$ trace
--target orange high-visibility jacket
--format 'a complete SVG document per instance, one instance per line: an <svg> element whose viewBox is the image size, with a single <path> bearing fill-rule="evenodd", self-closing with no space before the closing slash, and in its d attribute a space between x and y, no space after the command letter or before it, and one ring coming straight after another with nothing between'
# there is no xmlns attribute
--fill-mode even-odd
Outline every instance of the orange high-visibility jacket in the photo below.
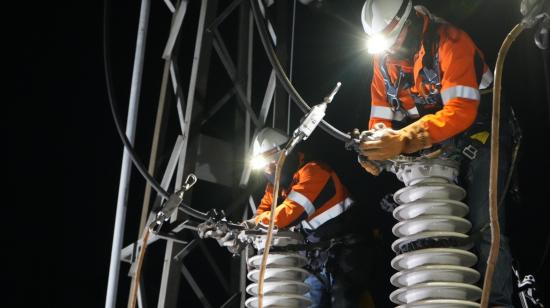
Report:
<svg viewBox="0 0 550 308"><path fill-rule="evenodd" d="M369 130L377 123L382 122L388 127L392 127L395 122L417 120L422 122L428 131L433 142L438 143L454 136L470 127L476 118L480 97L479 89L487 88L493 80L492 74L484 60L481 52L466 33L447 23L439 25L437 32L439 39L438 51L440 80L441 86L438 93L441 97L442 106L422 106L422 111L416 105L412 95L425 98L429 91L429 87L424 83L420 73L423 67L422 60L426 51L423 44L414 56L412 66L409 61L400 61L393 59L389 56L385 58L378 56L373 59L374 74L371 86L371 114L369 124ZM399 88L398 97L407 116L392 109L388 101L384 80L380 68L382 59L386 59L386 67L392 83L395 84L398 76L399 69L406 73L412 73L414 84L409 88ZM428 23L434 22L424 14L416 12L424 18L423 33L427 33Z"/></svg>
<svg viewBox="0 0 550 308"><path fill-rule="evenodd" d="M282 197L279 197L279 202L282 201L275 209L275 223L278 228L283 228L295 225L301 222L304 229L314 230L327 221L339 215L349 208L353 202L347 190L340 181L339 177L336 174L331 168L324 164L319 162L309 162L300 168L293 176L292 182L289 188L285 189L281 189ZM273 199L273 186L270 182L266 188L265 193L257 210L256 223L269 224L270 209Z"/></svg>

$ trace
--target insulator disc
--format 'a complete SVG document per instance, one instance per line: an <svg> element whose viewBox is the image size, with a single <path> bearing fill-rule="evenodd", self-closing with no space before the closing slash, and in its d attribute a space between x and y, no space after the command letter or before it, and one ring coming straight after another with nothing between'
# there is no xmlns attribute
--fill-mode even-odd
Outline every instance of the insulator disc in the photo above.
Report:
<svg viewBox="0 0 550 308"><path fill-rule="evenodd" d="M405 221L400 222L393 227L392 230L393 234L398 237L402 237L414 235L423 232L437 231L450 232L467 233L471 228L471 224L468 220L459 217L438 215L431 215L429 216L423 216Z"/></svg>
<svg viewBox="0 0 550 308"><path fill-rule="evenodd" d="M287 268L266 268L265 273L264 281L277 280L277 281L282 280L288 280L303 281L310 275L309 272L301 268L295 267L289 267ZM247 278L252 281L258 282L260 269L256 269L251 271L247 274Z"/></svg>
<svg viewBox="0 0 550 308"><path fill-rule="evenodd" d="M402 288L396 290L390 294L390 300L397 304L407 304L419 301L433 299L450 299L472 301L478 300L481 296L482 291L479 287L472 285L463 283L441 282L430 282Z"/></svg>
<svg viewBox="0 0 550 308"><path fill-rule="evenodd" d="M267 295L263 297L263 301L262 306L266 308L280 308L284 307L293 308L307 307L311 304L311 300L305 296L290 294L286 294L282 295ZM258 298L256 297L246 299L245 303L246 307L253 308L258 308Z"/></svg>
<svg viewBox="0 0 550 308"><path fill-rule="evenodd" d="M408 186L401 189L394 193L394 201L401 204L418 201L418 200L433 199L449 199L459 201L463 199L466 195L466 191L462 188L454 184L448 184L442 183L440 184L420 184L412 186Z"/></svg>
<svg viewBox="0 0 550 308"><path fill-rule="evenodd" d="M390 279L392 284L397 287L406 287L421 283L432 282L452 282L467 283L471 284L475 283L479 280L480 276L479 272L471 268L461 266L447 265L427 265L408 270L395 273Z"/></svg>
<svg viewBox="0 0 550 308"><path fill-rule="evenodd" d="M402 221L408 219L412 219L422 215L447 215L461 217L465 217L469 211L468 206L460 201L440 199L435 199L431 200L426 200L418 201L401 205L393 210L393 215L397 220Z"/></svg>
<svg viewBox="0 0 550 308"><path fill-rule="evenodd" d="M472 301L454 300L439 299L435 300L429 300L421 301L409 304L397 306L396 308L439 308L443 307L448 308L476 308L480 307L480 304Z"/></svg>
<svg viewBox="0 0 550 308"><path fill-rule="evenodd" d="M268 282L264 282L263 290L264 294L292 294L303 295L309 291L308 285L302 282L298 281L284 280L285 281ZM247 293L254 296L258 296L258 283L254 283L247 286L246 289Z"/></svg>
<svg viewBox="0 0 550 308"><path fill-rule="evenodd" d="M398 239L392 243L392 249L394 252L398 252L400 246L408 244L417 241L426 239L427 240L433 239L434 240L445 240L447 239L451 241L454 240L463 242L463 244L457 247L452 247L466 250L472 249L473 244L467 241L468 237L469 236L461 233L453 232L422 232L411 236L403 237Z"/></svg>
<svg viewBox="0 0 550 308"><path fill-rule="evenodd" d="M477 261L476 255L468 251L454 248L429 248L406 253L399 255L392 259L391 266L398 271L411 269L418 266L431 265L454 265L468 267L475 265Z"/></svg>
<svg viewBox="0 0 550 308"><path fill-rule="evenodd" d="M308 261L306 257L298 254L269 254L267 260L267 267L302 267L306 265ZM253 267L258 268L261 266L261 262L263 255L257 255L248 259L247 264Z"/></svg>

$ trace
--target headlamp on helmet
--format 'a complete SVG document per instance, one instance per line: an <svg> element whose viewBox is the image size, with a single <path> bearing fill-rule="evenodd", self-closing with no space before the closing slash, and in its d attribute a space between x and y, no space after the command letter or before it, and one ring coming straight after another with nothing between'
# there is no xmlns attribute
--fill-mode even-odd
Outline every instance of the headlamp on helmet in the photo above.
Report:
<svg viewBox="0 0 550 308"><path fill-rule="evenodd" d="M262 169L276 161L277 157L284 145L290 139L282 132L272 128L265 128L260 130L254 138L253 145L253 151L250 163L251 167L256 170Z"/></svg>
<svg viewBox="0 0 550 308"><path fill-rule="evenodd" d="M385 52L395 44L399 35L403 29L406 21L412 10L412 4L410 0L367 0L363 6L361 16L363 27L368 37L367 42L368 52L373 54Z"/></svg>

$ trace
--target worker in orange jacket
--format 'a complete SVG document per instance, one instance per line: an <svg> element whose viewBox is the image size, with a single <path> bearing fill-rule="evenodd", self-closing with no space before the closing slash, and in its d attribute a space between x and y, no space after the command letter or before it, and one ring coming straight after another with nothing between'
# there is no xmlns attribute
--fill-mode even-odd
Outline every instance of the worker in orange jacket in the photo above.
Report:
<svg viewBox="0 0 550 308"><path fill-rule="evenodd" d="M478 268L483 275L490 246L490 230L486 227L488 220L489 147L491 96L480 94L492 84L492 73L485 61L482 53L466 33L430 13L424 6L412 6L411 0L366 0L361 14L363 26L368 36L369 52L375 54L373 63L374 73L371 86L371 109L369 129L380 131L381 139L374 141L363 141L360 145L361 154L366 157L361 164L370 173L377 176L380 171L374 161L381 161L393 158L401 154L412 154L427 149L441 148L447 157L461 161L461 183L469 194L466 201L470 208L470 220L473 226L472 233L479 258ZM495 307L511 307L512 282L511 259L507 238L501 234L500 252L494 275L490 303ZM501 130L499 192L503 192L504 184L510 161L512 128L509 119L509 108L503 107Z"/></svg>
<svg viewBox="0 0 550 308"><path fill-rule="evenodd" d="M325 163L318 161L308 161L306 153L300 151L298 146L287 158L283 168L280 183L280 192L274 218L277 228L294 228L305 235L307 243L315 244L324 243L341 243L308 255L310 269L316 274L305 281L311 289L307 295L312 301L312 307L359 307L358 303L367 286L370 252L365 245L366 237L352 230L352 208L357 207L336 173ZM269 224L273 198L275 163L282 148L288 142L288 137L280 131L270 128L263 128L255 137L253 145L253 168L262 170L268 182L262 199L255 216L248 222L265 225Z"/></svg>

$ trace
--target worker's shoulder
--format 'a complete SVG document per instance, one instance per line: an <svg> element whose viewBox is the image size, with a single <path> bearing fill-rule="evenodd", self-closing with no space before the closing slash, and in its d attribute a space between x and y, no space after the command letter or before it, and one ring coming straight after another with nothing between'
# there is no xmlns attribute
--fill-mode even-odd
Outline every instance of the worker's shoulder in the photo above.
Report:
<svg viewBox="0 0 550 308"><path fill-rule="evenodd" d="M305 172L325 172L330 173L333 171L331 167L327 164L324 162L318 160L314 160L314 161L307 162L307 163L303 165L300 171Z"/></svg>
<svg viewBox="0 0 550 308"><path fill-rule="evenodd" d="M439 26L438 31L440 38L440 45L444 45L467 44L474 44L468 33L461 29L449 23L444 23Z"/></svg>

